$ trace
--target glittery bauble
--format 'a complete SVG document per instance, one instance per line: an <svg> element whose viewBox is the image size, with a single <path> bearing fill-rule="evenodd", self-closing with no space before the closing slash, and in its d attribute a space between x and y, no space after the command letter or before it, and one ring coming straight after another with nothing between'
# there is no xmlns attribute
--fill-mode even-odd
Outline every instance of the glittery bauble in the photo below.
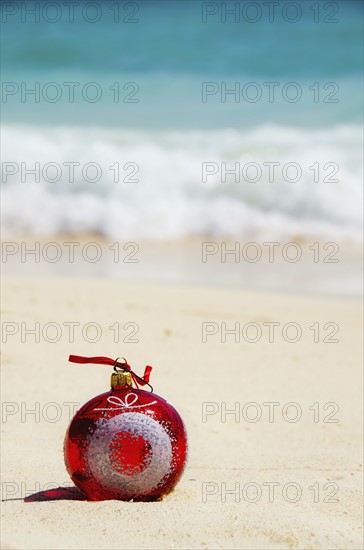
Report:
<svg viewBox="0 0 364 550"><path fill-rule="evenodd" d="M157 500L172 490L182 475L187 456L187 434L182 420L177 411L162 398L152 393L128 386L117 387L92 399L79 410L71 422L66 435L64 447L66 467L73 481L91 500L117 499L122 500Z"/></svg>

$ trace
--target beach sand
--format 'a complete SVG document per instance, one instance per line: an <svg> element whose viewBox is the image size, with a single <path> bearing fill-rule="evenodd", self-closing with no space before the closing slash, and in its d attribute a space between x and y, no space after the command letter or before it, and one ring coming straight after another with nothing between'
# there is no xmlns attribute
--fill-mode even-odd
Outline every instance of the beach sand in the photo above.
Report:
<svg viewBox="0 0 364 550"><path fill-rule="evenodd" d="M4 549L31 549L242 548L247 549L282 548L361 549L362 425L361 421L362 364L361 308L359 300L310 297L291 294L205 288L176 284L132 284L109 280L6 277L3 288L2 433L2 536ZM181 413L189 434L189 463L178 487L161 502L141 503L111 501L95 502L66 499L40 501L35 495L25 502L23 498L53 487L72 486L63 462L63 442L73 404L75 408L109 388L110 367L70 364L68 354L124 356L140 375L146 364L154 366L151 379L155 392L168 400ZM224 343L222 322L227 330L238 328L240 335L228 334ZM270 322L276 322L274 338L269 339ZM39 339L25 330L32 328L39 331ZM73 338L69 334L70 323L76 323ZM203 329L217 333L206 336L203 343ZM224 408L238 412L224 415Z"/></svg>

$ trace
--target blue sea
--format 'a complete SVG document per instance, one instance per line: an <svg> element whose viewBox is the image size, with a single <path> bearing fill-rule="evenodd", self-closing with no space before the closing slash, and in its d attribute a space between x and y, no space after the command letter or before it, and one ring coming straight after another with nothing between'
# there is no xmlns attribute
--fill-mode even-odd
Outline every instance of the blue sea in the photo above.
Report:
<svg viewBox="0 0 364 550"><path fill-rule="evenodd" d="M363 3L359 1L316 2L312 1L280 2L272 14L267 2L201 2L193 1L79 2L71 15L64 3L13 2L11 9L2 4L2 216L5 235L59 235L91 232L115 239L142 239L158 241L207 236L234 238L259 237L270 239L299 236L362 239L362 185Z"/></svg>

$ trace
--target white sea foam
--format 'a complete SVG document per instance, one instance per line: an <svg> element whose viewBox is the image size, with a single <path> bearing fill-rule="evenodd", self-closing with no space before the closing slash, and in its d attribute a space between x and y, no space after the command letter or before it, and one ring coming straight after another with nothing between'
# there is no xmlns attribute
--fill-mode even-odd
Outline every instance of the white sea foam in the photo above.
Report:
<svg viewBox="0 0 364 550"><path fill-rule="evenodd" d="M3 127L3 163L15 162L19 170L13 175L2 173L2 222L5 235L22 233L48 236L67 233L94 232L116 239L139 239L162 240L199 236L242 238L259 236L266 239L287 238L297 235L338 238L345 237L360 239L362 222L362 130L360 126L352 125L321 129L294 128L279 126L264 126L244 131L231 130L171 132L158 132L72 127L25 127L9 125ZM233 175L226 175L226 182L221 181L221 162L230 170L236 162L240 171L246 170L247 163L256 163L262 171L260 181L252 182L257 172L253 165L237 183ZM103 172L98 182L84 181L81 170L89 162L98 164ZM302 176L294 183L295 170L292 166L285 174L281 169L288 163L297 163L302 169ZM210 170L218 168L218 173L202 178L202 163L211 163ZM56 169L49 164L45 179L42 174L48 162L60 165L59 181L50 181L56 174ZM37 161L40 169L40 181L24 171L35 167ZM274 181L269 181L269 162L281 163L275 169ZM116 163L120 165L120 182L114 182L115 172L109 168ZM70 181L68 165L76 161L74 181ZM320 167L320 181L315 183L314 164ZM87 177L92 178L96 172L91 166ZM136 181L121 181L128 175ZM334 166L335 162L339 170L333 175Z"/></svg>

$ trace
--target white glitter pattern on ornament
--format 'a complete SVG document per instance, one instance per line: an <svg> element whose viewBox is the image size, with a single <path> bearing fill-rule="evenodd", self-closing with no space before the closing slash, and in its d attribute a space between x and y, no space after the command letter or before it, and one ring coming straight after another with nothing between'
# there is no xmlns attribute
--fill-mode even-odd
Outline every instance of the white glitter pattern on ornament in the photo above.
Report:
<svg viewBox="0 0 364 550"><path fill-rule="evenodd" d="M170 437L161 424L149 416L141 413L134 412L121 414L111 418L97 420L96 428L90 439L87 454L87 458L90 470L96 481L105 488L113 491L118 490L127 498L148 493L157 488L164 478L172 471L172 447ZM135 437L141 437L150 446L150 453L148 459L148 464L142 472L138 472L133 475L127 475L115 469L112 464L112 452L110 446L114 438L126 432Z"/></svg>

